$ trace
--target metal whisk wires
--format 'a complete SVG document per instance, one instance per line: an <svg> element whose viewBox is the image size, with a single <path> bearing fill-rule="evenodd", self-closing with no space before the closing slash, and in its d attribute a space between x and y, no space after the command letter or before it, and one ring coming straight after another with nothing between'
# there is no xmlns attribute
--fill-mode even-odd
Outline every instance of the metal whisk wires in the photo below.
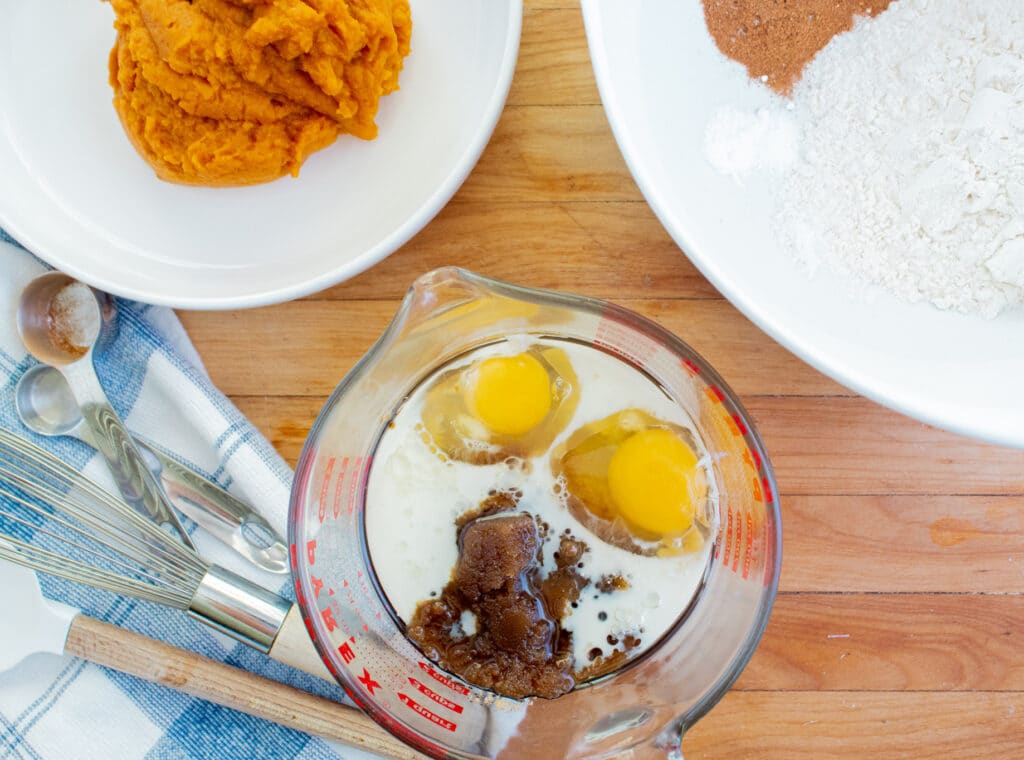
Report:
<svg viewBox="0 0 1024 760"><path fill-rule="evenodd" d="M192 550L132 508L53 455L21 437L0 428L0 558L41 572L120 594L187 611L190 616L261 651L269 652L293 607L289 601L224 568L206 563Z"/></svg>
<svg viewBox="0 0 1024 760"><path fill-rule="evenodd" d="M121 594L181 609L188 609L209 567L198 555L82 474L35 444L0 428L0 558L45 573Z"/></svg>

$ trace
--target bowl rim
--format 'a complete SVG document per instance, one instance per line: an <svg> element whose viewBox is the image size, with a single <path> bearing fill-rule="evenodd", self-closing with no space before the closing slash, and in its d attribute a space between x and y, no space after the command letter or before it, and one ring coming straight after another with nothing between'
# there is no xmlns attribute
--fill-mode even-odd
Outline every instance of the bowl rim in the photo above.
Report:
<svg viewBox="0 0 1024 760"><path fill-rule="evenodd" d="M296 299L322 290L352 278L391 255L418 233L444 208L471 173L494 132L507 100L517 63L522 29L523 0L506 0L508 7L507 30L496 85L484 109L476 133L446 177L422 203L418 209L393 231L361 254L312 278L280 287L265 288L253 293L217 297L180 294L165 294L137 285L124 285L105 276L97 276L62 253L43 243L38 235L32 233L33 225L20 223L0 206L0 226L19 244L54 267L94 287L118 296L153 305L192 310L225 310L266 306Z"/></svg>
<svg viewBox="0 0 1024 760"><path fill-rule="evenodd" d="M663 227L683 253L712 285L738 310L771 338L809 365L853 391L879 404L929 425L986 442L1016 448L1024 448L1024 431L1015 435L1011 430L988 424L953 404L939 405L923 402L907 389L896 387L839 357L829 356L822 347L808 343L750 297L741 292L736 282L723 273L713 257L702 254L698 246L694 246L683 222L677 222L673 205L658 189L648 170L648 162L636 148L615 92L610 84L611 78L606 46L603 42L602 0L581 0L581 4L590 57L604 111L621 154L640 191Z"/></svg>

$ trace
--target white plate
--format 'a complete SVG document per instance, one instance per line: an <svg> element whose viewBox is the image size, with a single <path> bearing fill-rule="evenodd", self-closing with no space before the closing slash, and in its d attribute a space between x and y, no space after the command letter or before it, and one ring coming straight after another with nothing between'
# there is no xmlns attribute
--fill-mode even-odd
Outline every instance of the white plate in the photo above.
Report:
<svg viewBox="0 0 1024 760"><path fill-rule="evenodd" d="M743 189L708 165L703 154L703 134L710 115L725 103L751 107L770 102L764 87L749 83L743 69L720 54L707 32L699 0L583 0L587 37L602 100L616 138L637 183L665 227L704 275L740 310L788 349L846 386L906 414L950 430L1009 445L1024 446L1024 313L1020 310L991 321L942 312L926 305L910 306L883 295L870 303L851 297L843 284L822 274L811 280L775 243L770 223L772 204L768 179L753 180Z"/></svg>
<svg viewBox="0 0 1024 760"><path fill-rule="evenodd" d="M111 6L98 0L0 0L0 225L49 263L99 288L149 303L200 309L249 307L292 299L349 278L386 257L419 231L447 202L474 166L501 113L517 58L522 16L522 0L413 0L412 51L399 78L401 89L383 99L378 117L379 137L371 143L347 136L307 160L300 177L249 188L195 188L162 183L129 144L112 105L106 64L114 38Z"/></svg>

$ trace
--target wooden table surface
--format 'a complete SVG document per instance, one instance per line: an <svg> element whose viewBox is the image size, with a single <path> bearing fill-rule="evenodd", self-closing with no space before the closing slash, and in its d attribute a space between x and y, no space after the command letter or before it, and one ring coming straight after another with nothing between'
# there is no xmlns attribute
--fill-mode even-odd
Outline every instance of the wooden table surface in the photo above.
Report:
<svg viewBox="0 0 1024 760"><path fill-rule="evenodd" d="M843 388L781 348L732 307L695 269L658 223L630 176L605 119L590 66L580 10L573 0L527 0L519 63L508 102L490 145L462 189L432 223L394 256L347 283L298 301L252 311L181 314L215 381L293 464L308 430L329 392L382 331L414 277L439 265L457 265L519 283L607 298L659 321L694 346L724 375L754 416L776 468L783 512L784 558L780 594L762 644L734 689L683 741L687 758L1024 757L1024 453L979 443L907 419Z"/></svg>

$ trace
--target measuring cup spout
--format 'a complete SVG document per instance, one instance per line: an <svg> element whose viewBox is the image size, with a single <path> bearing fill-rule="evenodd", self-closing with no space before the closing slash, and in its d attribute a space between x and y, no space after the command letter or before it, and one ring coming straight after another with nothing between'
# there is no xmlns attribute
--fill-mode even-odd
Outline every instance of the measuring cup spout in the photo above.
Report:
<svg viewBox="0 0 1024 760"><path fill-rule="evenodd" d="M393 322L401 326L402 333L419 331L432 325L463 317L476 309L494 294L491 281L461 268L445 267L431 271L420 277L412 284L402 305Z"/></svg>
<svg viewBox="0 0 1024 760"><path fill-rule="evenodd" d="M508 284L456 267L445 267L426 273L413 283L388 329L371 354L376 354L384 349L400 351L408 345L415 345L425 361L431 361L447 354L454 334L463 339L486 341L501 333L529 332L541 325L563 322L571 318L571 310L587 299Z"/></svg>

